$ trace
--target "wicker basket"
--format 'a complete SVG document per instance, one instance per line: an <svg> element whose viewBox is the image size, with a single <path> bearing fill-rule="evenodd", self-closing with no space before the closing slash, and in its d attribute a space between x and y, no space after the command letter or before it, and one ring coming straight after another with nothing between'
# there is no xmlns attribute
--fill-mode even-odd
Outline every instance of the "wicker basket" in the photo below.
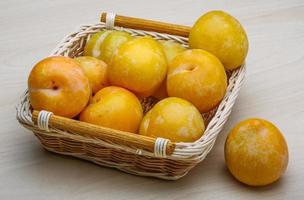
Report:
<svg viewBox="0 0 304 200"><path fill-rule="evenodd" d="M38 112L31 109L27 90L23 95L20 102L17 107L17 119L23 126L33 132L47 150L61 154L68 155L91 161L100 165L111 167L130 173L143 176L150 176L163 179L174 180L181 178L189 172L189 170L204 159L213 146L218 135L227 120L238 94L244 79L245 71L245 64L239 68L231 72L227 72L229 78L229 82L226 94L218 107L209 113L203 113L203 116L208 125L203 136L195 142L191 143L174 143L162 138L151 138L130 133L119 131L53 115L49 112L43 111ZM149 35L156 39L174 40L185 46L188 46L188 39L189 27L158 22L103 13L101 19L101 23L90 25L84 25L66 37L55 49L51 55L60 55L74 57L82 55L83 49L86 42L90 35L103 29L108 29L123 30L130 33L135 36ZM152 107L156 99L149 98L141 100L145 112Z"/></svg>

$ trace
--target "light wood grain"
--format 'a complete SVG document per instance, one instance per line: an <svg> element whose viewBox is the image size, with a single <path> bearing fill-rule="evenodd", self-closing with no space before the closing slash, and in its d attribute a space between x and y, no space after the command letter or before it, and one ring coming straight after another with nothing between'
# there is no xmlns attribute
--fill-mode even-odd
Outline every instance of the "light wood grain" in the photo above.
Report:
<svg viewBox="0 0 304 200"><path fill-rule="evenodd" d="M106 1L97 0L87 1L62 1L58 0L48 1L12 0L10 1L0 1L0 82L1 88L0 113L0 199L99 199L236 199L304 199L304 156L303 152L304 136L303 129L304 117L304 0L267 1L199 1L191 0L169 1L120 1L116 0ZM79 160L50 153L43 150L35 137L16 123L14 107L19 97L26 87L27 76L33 64L50 53L59 41L79 24L98 22L100 11L113 11L120 14L190 26L200 14L213 9L224 9L238 18L247 30L250 46L247 62L247 79L234 108L231 116L211 152L206 159L181 180L172 182L134 176ZM261 188L251 188L238 183L230 175L224 166L223 147L227 133L235 123L249 117L260 117L268 119L277 125L284 134L289 146L290 159L287 171L280 181L270 186Z"/></svg>

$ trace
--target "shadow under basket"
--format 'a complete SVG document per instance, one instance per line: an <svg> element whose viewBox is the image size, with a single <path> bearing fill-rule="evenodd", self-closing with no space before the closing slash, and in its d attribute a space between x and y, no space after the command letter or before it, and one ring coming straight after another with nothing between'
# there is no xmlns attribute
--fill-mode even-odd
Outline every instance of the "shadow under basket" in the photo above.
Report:
<svg viewBox="0 0 304 200"><path fill-rule="evenodd" d="M186 175L190 169L203 160L212 148L218 135L226 122L237 97L245 76L245 64L233 71L227 73L229 78L227 91L223 99L217 108L207 113L202 114L207 125L204 135L198 140L192 143L174 143L166 139L160 138L152 138L98 126L79 121L58 116L46 111L32 111L29 100L28 91L26 90L17 106L17 119L24 127L32 131L39 140L45 149L61 154L68 155L91 161L99 165L115 168L125 172L137 175L155 177L170 180L176 180ZM147 35L159 40L173 40L187 47L188 41L189 27L135 18L120 16L112 14L103 13L101 16L101 23L80 26L77 30L64 38L51 54L73 57L81 56L86 42L91 35L99 31L106 29L111 29L125 31L135 36L143 36ZM144 111L146 112L157 102L152 98L146 98L141 101Z"/></svg>

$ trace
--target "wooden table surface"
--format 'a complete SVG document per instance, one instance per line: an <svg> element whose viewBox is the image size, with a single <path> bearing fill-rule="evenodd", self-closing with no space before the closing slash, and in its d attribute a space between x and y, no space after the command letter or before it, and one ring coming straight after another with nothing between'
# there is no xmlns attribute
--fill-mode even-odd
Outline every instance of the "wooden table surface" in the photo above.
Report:
<svg viewBox="0 0 304 200"><path fill-rule="evenodd" d="M304 36L304 1L287 0L283 1L272 0L238 1L206 1L186 0L166 1L162 0L140 1L97 0L93 1L76 0L72 1L48 0L33 1L27 0L2 0L0 4L0 165L0 199L82 199L201 199L255 199L259 198L280 199L304 199ZM130 175L113 169L100 167L84 161L47 152L41 146L33 134L20 126L15 119L15 106L20 96L27 86L27 77L34 63L47 56L60 40L80 24L97 22L101 11L111 11L119 14L190 25L203 13L214 9L221 9L227 11L239 19L247 31L250 43L250 48L247 63L248 70L245 83L231 115L211 152L204 161L195 168L185 177L177 181L166 181ZM233 179L227 171L224 164L223 147L227 133L236 122L251 117L259 117L267 119L276 124L284 134L288 143L290 156L288 169L282 178L274 184L266 187L256 188L244 186Z"/></svg>

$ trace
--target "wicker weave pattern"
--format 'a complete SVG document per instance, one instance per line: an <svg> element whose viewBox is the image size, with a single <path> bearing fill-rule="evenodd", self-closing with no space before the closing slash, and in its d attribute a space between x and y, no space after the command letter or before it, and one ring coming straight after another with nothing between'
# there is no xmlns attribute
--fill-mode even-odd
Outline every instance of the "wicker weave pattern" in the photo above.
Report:
<svg viewBox="0 0 304 200"><path fill-rule="evenodd" d="M191 143L177 143L174 151L172 155L165 158L157 157L152 153L135 148L131 146L116 144L111 141L103 140L96 138L90 138L81 136L76 133L72 133L52 128L48 131L43 130L34 125L31 119L31 110L27 91L22 95L21 100L17 107L17 119L26 128L33 131L42 144L47 150L62 154L69 155L94 162L100 165L105 166L113 167L126 172L138 175L147 176L151 176L164 179L173 180L183 177L194 166L205 158L214 145L216 138L226 122L237 97L245 76L245 64L238 69L230 73L229 83L225 97L216 109L208 113L203 114L204 118L209 122L204 135L198 141ZM106 28L104 23L89 25L84 25L63 39L50 55L60 55L74 57L82 55L83 49L88 37L92 34ZM123 30L130 33L134 36L141 36L148 35L156 39L163 39L176 41L187 47L188 43L188 39L183 37L153 32L116 27L115 30ZM148 99L141 101L146 112L154 104Z"/></svg>

